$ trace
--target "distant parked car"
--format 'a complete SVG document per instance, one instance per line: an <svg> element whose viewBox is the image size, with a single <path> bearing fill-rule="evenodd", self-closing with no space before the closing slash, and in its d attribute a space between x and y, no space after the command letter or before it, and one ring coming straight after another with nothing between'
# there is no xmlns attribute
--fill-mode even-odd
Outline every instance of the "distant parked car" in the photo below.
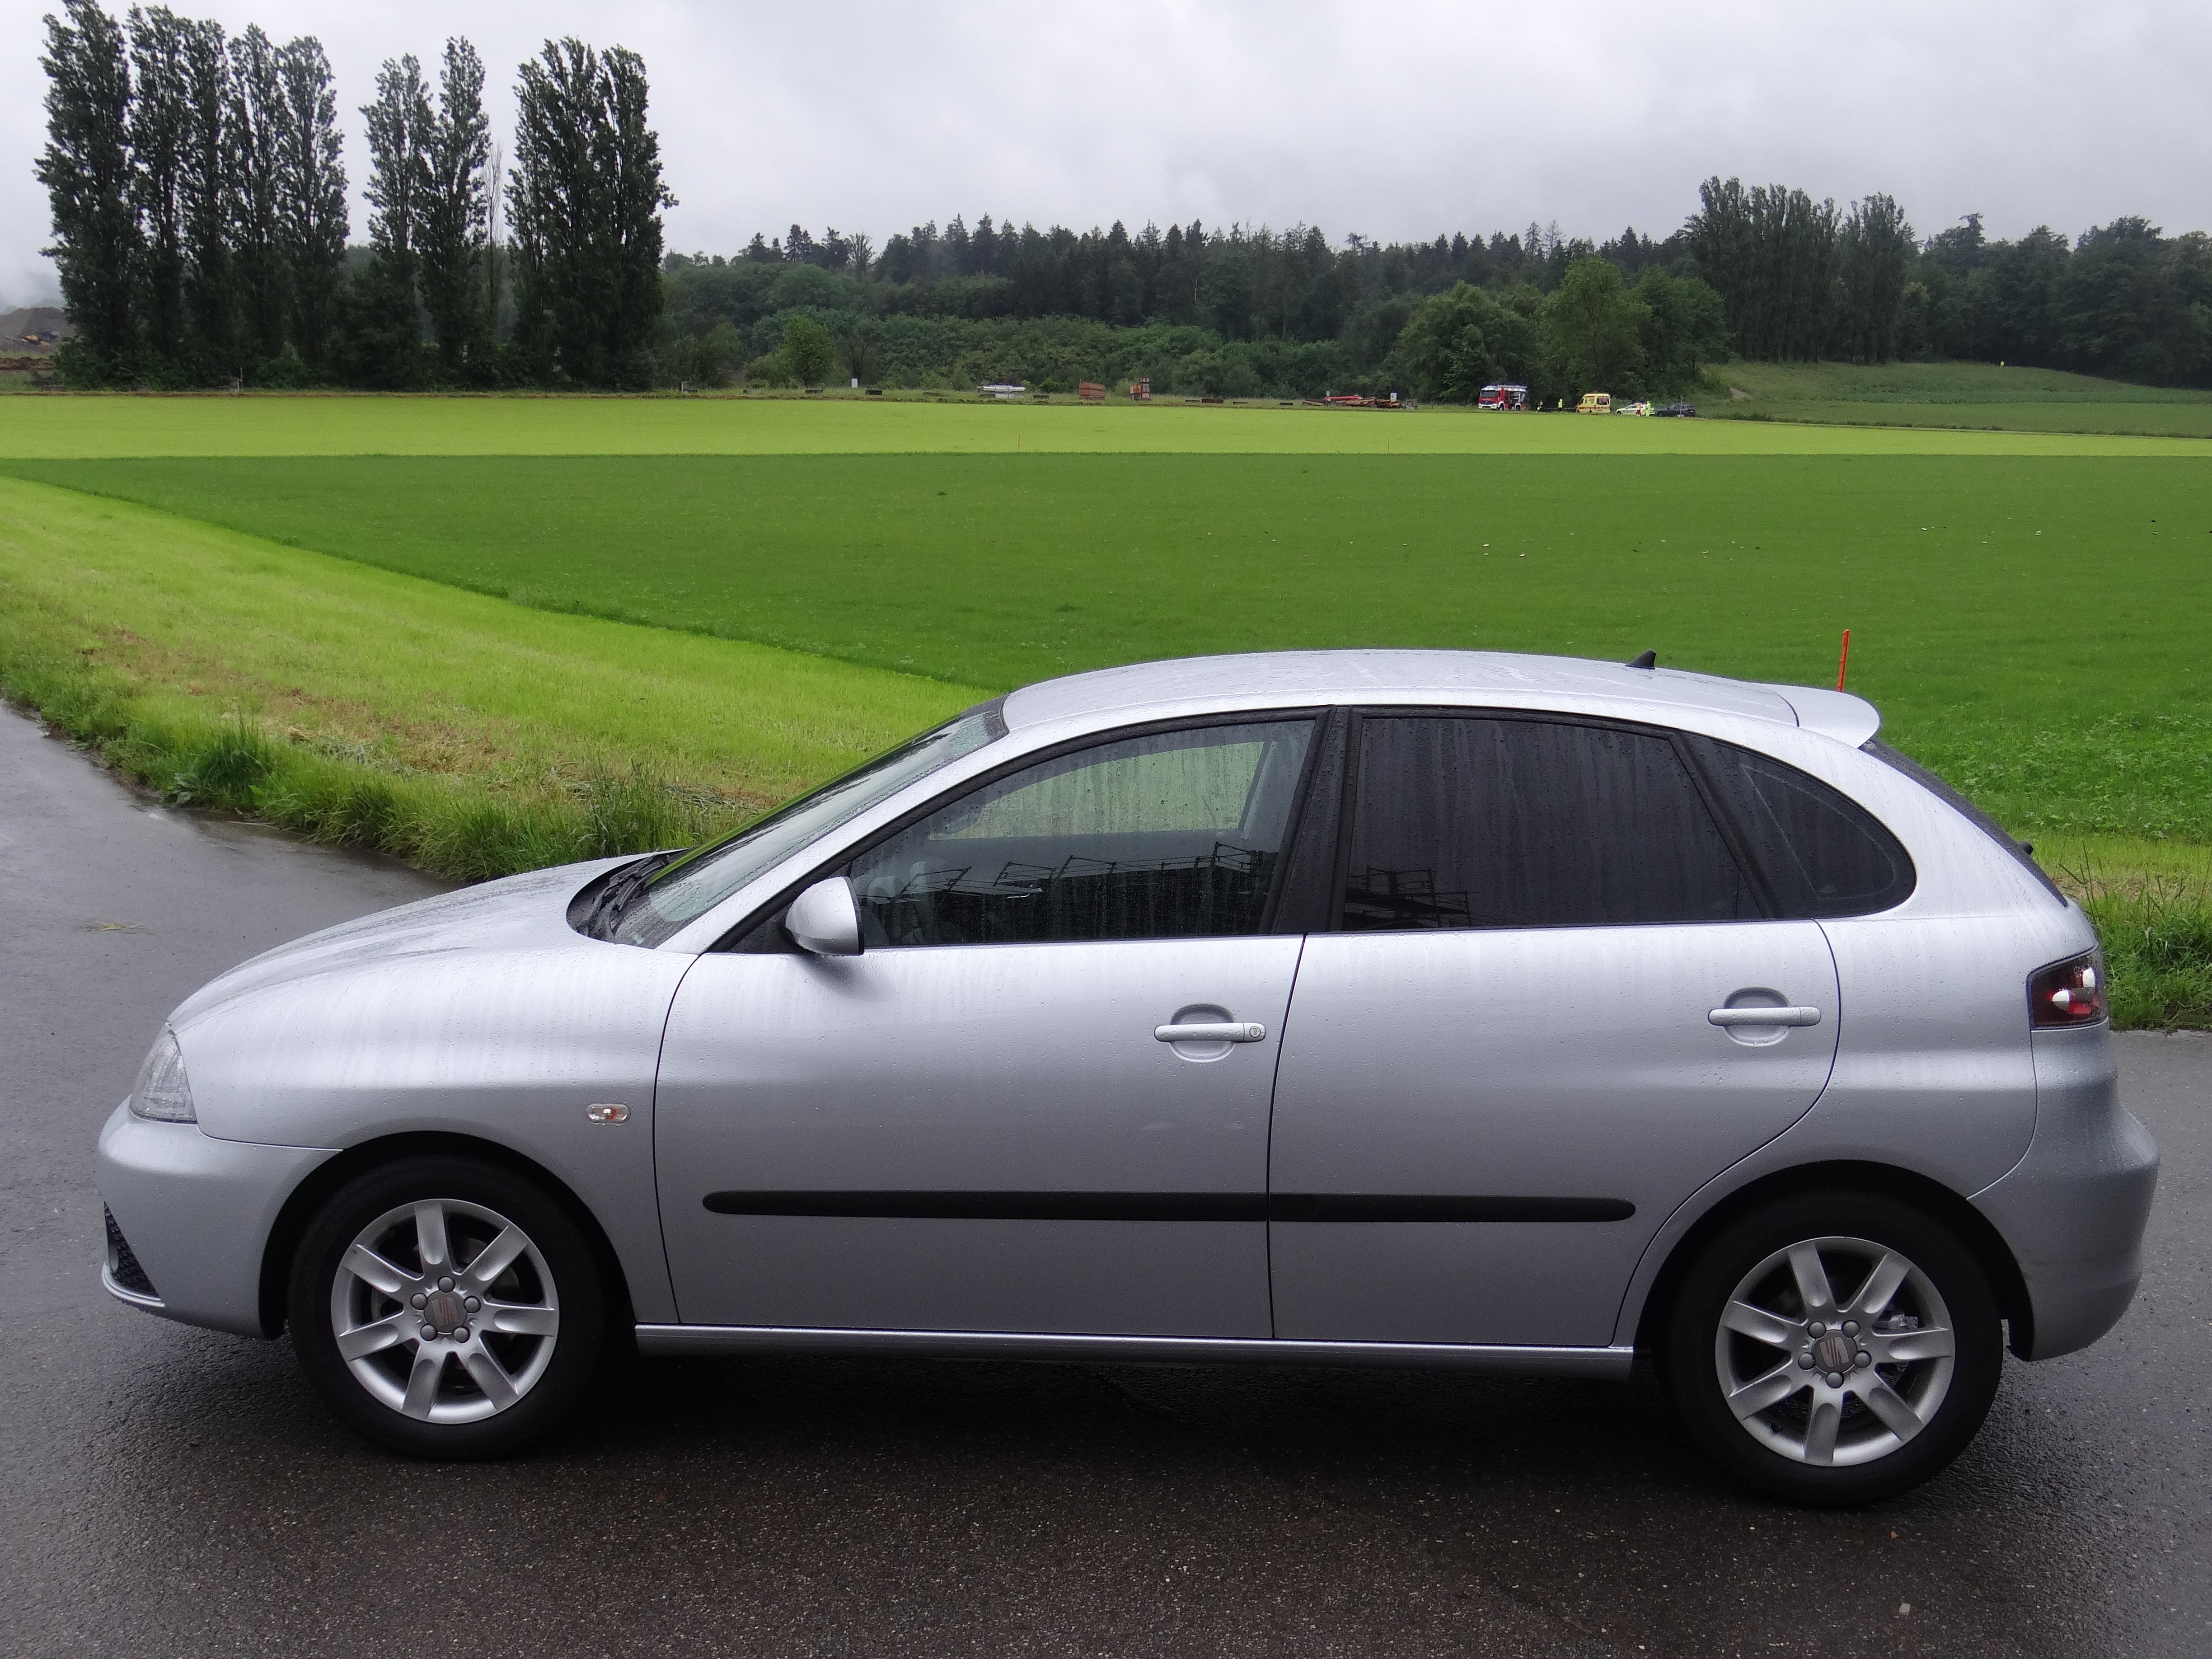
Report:
<svg viewBox="0 0 2212 1659"><path fill-rule="evenodd" d="M545 1434L580 1401L609 1342L661 1354L818 1352L1134 1362L1402 1364L1612 1379L1654 1354L1695 1437L1748 1483L1801 1503L1862 1504L1925 1480L1969 1443L1993 1401L2002 1358L2068 1354L2110 1329L2134 1296L2158 1152L2119 1100L2095 932L2016 843L1934 777L1874 740L1878 714L1853 696L1606 663L1475 653L1371 651L1228 657L1115 668L1031 686L976 708L708 847L536 872L333 927L233 969L174 1010L98 1147L110 1292L167 1318L292 1342L307 1376L340 1418L385 1447L430 1458L503 1454ZM2084 1417L2118 1456L2129 1427Z"/></svg>
<svg viewBox="0 0 2212 1659"><path fill-rule="evenodd" d="M1655 408L1650 412L1656 416L1679 417L1693 417L1698 413L1695 405L1687 402L1680 401Z"/></svg>
<svg viewBox="0 0 2212 1659"><path fill-rule="evenodd" d="M1653 407L1649 401L1638 400L1625 404L1616 404L1612 410L1613 414L1640 416L1650 416L1653 412Z"/></svg>

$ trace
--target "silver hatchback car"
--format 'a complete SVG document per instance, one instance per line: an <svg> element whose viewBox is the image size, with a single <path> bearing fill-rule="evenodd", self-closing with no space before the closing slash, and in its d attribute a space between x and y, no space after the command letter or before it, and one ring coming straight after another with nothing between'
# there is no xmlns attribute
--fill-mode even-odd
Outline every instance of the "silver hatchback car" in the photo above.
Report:
<svg viewBox="0 0 2212 1659"><path fill-rule="evenodd" d="M343 1419L390 1449L440 1458L504 1453L547 1432L577 1401L612 1341L657 1354L779 1352L1421 1365L1614 1379L1655 1355L1692 1436L1743 1480L1800 1503L1863 1503L1924 1480L1968 1443L1994 1397L2004 1347L2029 1360L2078 1350L2116 1322L2135 1291L2157 1150L2118 1100L2101 962L2088 921L1992 823L1875 737L1876 712L1840 693L1570 659L1434 651L1261 654L1129 666L1035 685L963 714L710 847L514 877L320 933L228 972L176 1009L99 1143L112 1293L172 1319L293 1341L310 1378Z"/></svg>

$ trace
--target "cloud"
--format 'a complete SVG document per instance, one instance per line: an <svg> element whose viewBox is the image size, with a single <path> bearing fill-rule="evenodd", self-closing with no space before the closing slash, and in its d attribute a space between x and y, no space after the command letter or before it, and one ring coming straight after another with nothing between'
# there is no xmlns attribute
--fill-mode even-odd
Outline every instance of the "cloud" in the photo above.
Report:
<svg viewBox="0 0 2212 1659"><path fill-rule="evenodd" d="M771 5L648 0L616 9L571 0L189 4L178 9L322 39L337 70L356 185L367 170L357 114L381 59L409 50L431 62L448 32L471 37L492 70L495 125L506 128L514 66L550 33L634 46L647 59L668 176L681 204L667 216L671 247L725 252L795 222L875 235L957 213L1086 227L1111 221L1299 223L1388 239L1521 228L1533 219L1600 238L1628 225L1663 234L1694 208L1696 183L1713 173L1795 184L1842 200L1878 190L1897 195L1923 235L1976 210L2002 235L2046 222L2070 234L2126 212L2174 230L2204 227L2202 187L2212 152L2197 76L2212 57L2212 8L2183 0L2085 5L2047 0L1826 3L1430 0L1007 3ZM20 49L0 77L0 301L52 292L51 268L38 254L48 215L30 167L44 135L36 54ZM42 4L0 0L9 39L35 41Z"/></svg>

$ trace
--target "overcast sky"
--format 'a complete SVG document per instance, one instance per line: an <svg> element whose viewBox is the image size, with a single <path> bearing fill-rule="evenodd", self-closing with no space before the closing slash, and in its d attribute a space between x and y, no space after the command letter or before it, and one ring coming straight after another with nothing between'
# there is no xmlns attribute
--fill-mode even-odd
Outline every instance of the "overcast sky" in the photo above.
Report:
<svg viewBox="0 0 2212 1659"><path fill-rule="evenodd" d="M340 82L357 239L366 234L359 112L383 58L412 50L429 66L451 31L473 39L489 68L496 135L509 125L514 66L551 33L634 47L646 58L674 208L666 221L672 250L734 252L756 229L889 233L957 213L1045 223L1304 223L1387 240L1550 223L1601 240L1629 224L1663 235L1695 208L1697 182L1715 173L1802 185L1819 197L1892 192L1923 236L1975 210L1997 235L2047 222L2069 234L2129 212L2177 230L2212 228L2212 5L2199 0L1057 0L753 4L748 0L182 0L178 10L323 40ZM0 0L8 52L0 82L0 304L51 295L46 202L30 170L43 138L40 3Z"/></svg>

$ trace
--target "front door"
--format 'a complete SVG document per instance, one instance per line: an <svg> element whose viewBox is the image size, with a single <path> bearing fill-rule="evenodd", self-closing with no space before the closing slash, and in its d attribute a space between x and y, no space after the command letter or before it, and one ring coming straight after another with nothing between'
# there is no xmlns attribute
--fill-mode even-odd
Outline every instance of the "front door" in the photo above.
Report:
<svg viewBox="0 0 2212 1659"><path fill-rule="evenodd" d="M682 1319L714 1325L1264 1337L1270 1334L1265 1202L1268 1112L1276 1056L1302 940L1266 931L1313 729L1308 719L1243 721L1148 733L1053 757L965 792L844 864L863 909L865 951L825 960L792 951L709 953L687 975L671 1013L656 1103L657 1159L665 1237Z"/></svg>
<svg viewBox="0 0 2212 1659"><path fill-rule="evenodd" d="M1652 1236L1682 1198L1801 1116L1826 1086L1838 1021L1835 968L1816 922L1765 919L1765 908L1705 802L1681 748L1665 733L1556 720L1409 714L1362 718L1338 926L1308 940L1291 1013L1274 1109L1271 1207L1277 1335L1286 1338L1553 1346L1607 1345L1632 1269Z"/></svg>

